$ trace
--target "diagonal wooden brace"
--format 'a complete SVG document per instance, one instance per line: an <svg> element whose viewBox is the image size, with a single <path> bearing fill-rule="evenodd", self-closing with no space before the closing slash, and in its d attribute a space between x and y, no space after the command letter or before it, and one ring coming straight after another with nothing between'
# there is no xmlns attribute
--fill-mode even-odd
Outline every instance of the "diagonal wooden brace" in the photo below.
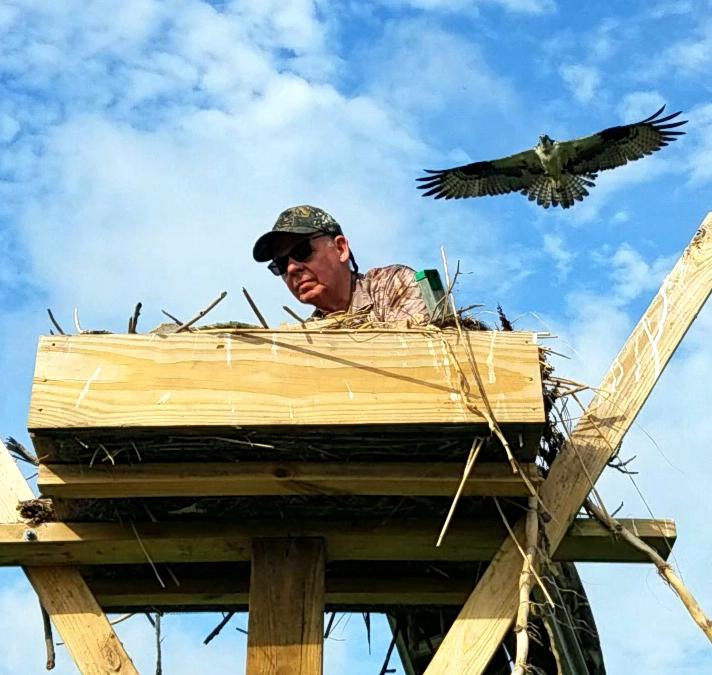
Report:
<svg viewBox="0 0 712 675"><path fill-rule="evenodd" d="M709 213L612 364L598 391L552 469L540 492L541 499L552 518L546 528L552 551L556 550L566 531L591 489L634 421L672 355L712 291L712 213ZM426 675L479 675L483 672L512 624L518 606L518 578L522 563L521 555L512 539L508 538L502 545L453 624L426 671ZM518 541L525 541L523 520L514 528Z"/></svg>
<svg viewBox="0 0 712 675"><path fill-rule="evenodd" d="M72 568L33 567L23 568L40 599L41 603L51 618L80 672L86 675L139 675L105 615L78 571ZM0 440L0 523L15 523L19 521L16 508L19 501L33 499L34 495L16 465L5 445Z"/></svg>

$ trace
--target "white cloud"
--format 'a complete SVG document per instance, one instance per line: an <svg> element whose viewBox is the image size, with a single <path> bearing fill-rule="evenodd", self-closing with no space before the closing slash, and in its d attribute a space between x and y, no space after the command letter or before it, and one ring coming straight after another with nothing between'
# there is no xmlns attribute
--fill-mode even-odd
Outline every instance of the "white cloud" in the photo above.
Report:
<svg viewBox="0 0 712 675"><path fill-rule="evenodd" d="M622 243L612 255L606 255L606 261L610 263L611 269L610 277L613 283L611 297L616 304L624 304L638 298L642 293L657 290L660 286L665 275L675 262L677 256L659 257L649 263L643 258L641 254L627 243Z"/></svg>
<svg viewBox="0 0 712 675"><path fill-rule="evenodd" d="M624 502L620 517L649 517L648 506L656 517L677 519L680 531L672 562L680 565L685 582L709 615L712 595L703 558L712 545L712 534L707 526L705 497L712 474L712 469L699 459L699 438L709 435L710 382L712 378L712 357L707 340L712 326L712 307L706 307L698 316L626 438L621 451L623 459L638 456L630 468L639 472L634 478L647 503L643 503L630 478L607 468L597 486L609 510ZM709 643L670 588L658 576L651 565L605 565L579 565L597 622L608 672L666 673L692 673L709 667ZM562 374L597 387L637 320L624 305L654 292L678 255L648 260L629 245L622 245L609 254L610 267L604 268L603 294L578 289L567 296L567 323L554 327L561 344L551 348L571 353L571 360L556 362ZM569 404L570 413L579 414L574 401Z"/></svg>
<svg viewBox="0 0 712 675"><path fill-rule="evenodd" d="M536 15L550 13L556 9L555 0L436 0L376 0L381 3L388 6L392 9L396 7L408 7L421 10L448 12L464 12L471 13L476 12L479 5L491 5L498 6L509 12Z"/></svg>
<svg viewBox="0 0 712 675"><path fill-rule="evenodd" d="M617 108L622 122L626 124L639 121L648 117L664 105L666 101L658 91L635 91L624 96Z"/></svg>
<svg viewBox="0 0 712 675"><path fill-rule="evenodd" d="M566 86L577 101L584 104L590 102L597 97L599 88L601 84L601 78L599 70L595 67L581 64L562 65L560 72Z"/></svg>
<svg viewBox="0 0 712 675"><path fill-rule="evenodd" d="M512 12L516 12L528 14L544 14L552 12L556 10L556 4L554 0L487 0L493 4L499 4L507 10Z"/></svg>
<svg viewBox="0 0 712 675"><path fill-rule="evenodd" d="M684 170L684 166L669 157L671 151L663 149L663 153L655 153L650 157L646 157L615 169L601 172L596 179L596 187L590 189L590 196L586 197L581 205L577 205L566 218L571 221L578 224L590 223L596 221L600 216L601 211L611 202L616 200L620 203L629 203L635 190L640 186ZM669 178L660 188L668 192L677 188L675 182Z"/></svg>
<svg viewBox="0 0 712 675"><path fill-rule="evenodd" d="M696 141L691 152L688 157L690 177L690 184L697 185L712 182L712 163L709 159L712 155L712 103L693 108L690 112L690 134Z"/></svg>
<svg viewBox="0 0 712 675"><path fill-rule="evenodd" d="M663 0L653 5L650 10L650 14L652 18L661 19L667 18L671 16L689 14L698 8L693 0L678 0L673 3Z"/></svg>
<svg viewBox="0 0 712 675"><path fill-rule="evenodd" d="M161 627L163 671L175 675L192 675L196 673L217 673L244 672L246 656L246 635L235 630L236 626L247 628L247 615L237 614L206 647L201 642L221 620L218 613L164 614ZM44 672L45 657L41 615L36 595L21 573L5 569L0 570L0 675L37 674ZM324 642L325 673L345 673L355 662L374 672L380 667L390 639L390 630L383 615L372 615L372 650L368 653L365 627L360 615L341 615L331 638ZM154 673L156 661L155 631L142 613L116 625L116 631L138 671L142 673ZM77 670L65 647L56 646L56 667L52 672L57 675L75 675ZM396 668L396 674L403 674L398 657L394 653L390 666ZM62 638L54 630L55 643Z"/></svg>
<svg viewBox="0 0 712 675"><path fill-rule="evenodd" d="M543 239L544 249L554 260L558 274L560 279L565 279L569 274L573 260L575 259L576 255L571 249L566 247L561 236L553 234L545 234Z"/></svg>
<svg viewBox="0 0 712 675"><path fill-rule="evenodd" d="M516 98L514 90L507 78L498 74L487 62L479 45L456 34L432 25L427 19L420 18L407 21L390 22L378 44L369 46L363 58L372 84L369 90L372 94L397 109L421 116L440 112L448 119L458 110L468 111L474 99L478 102L478 109L483 116L511 108ZM415 43L419 48L413 49Z"/></svg>
<svg viewBox="0 0 712 675"><path fill-rule="evenodd" d="M697 9L696 13L700 20L695 22L689 29L683 33L684 37L680 38L663 51L661 62L666 69L672 68L680 75L689 75L705 73L712 62L712 21L709 17L709 9L712 5L702 9Z"/></svg>

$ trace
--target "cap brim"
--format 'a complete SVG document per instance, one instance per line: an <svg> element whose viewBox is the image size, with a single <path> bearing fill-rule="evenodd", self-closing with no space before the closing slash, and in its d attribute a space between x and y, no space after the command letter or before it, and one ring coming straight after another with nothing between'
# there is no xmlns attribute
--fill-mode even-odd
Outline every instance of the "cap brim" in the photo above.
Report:
<svg viewBox="0 0 712 675"><path fill-rule="evenodd" d="M303 227L288 231L271 231L264 234L257 240L253 248L253 257L256 262L266 262L272 260L275 256L274 252L279 242L284 241L285 238L298 239L305 235L313 234L315 232L314 228Z"/></svg>

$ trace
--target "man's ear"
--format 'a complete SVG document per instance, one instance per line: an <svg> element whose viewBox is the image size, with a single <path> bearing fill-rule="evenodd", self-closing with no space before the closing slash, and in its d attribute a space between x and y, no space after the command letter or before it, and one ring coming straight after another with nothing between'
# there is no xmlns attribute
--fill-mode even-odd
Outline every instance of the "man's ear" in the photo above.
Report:
<svg viewBox="0 0 712 675"><path fill-rule="evenodd" d="M348 262L350 255L350 248L348 240L344 235L337 235L333 241L339 255L339 260L342 262Z"/></svg>

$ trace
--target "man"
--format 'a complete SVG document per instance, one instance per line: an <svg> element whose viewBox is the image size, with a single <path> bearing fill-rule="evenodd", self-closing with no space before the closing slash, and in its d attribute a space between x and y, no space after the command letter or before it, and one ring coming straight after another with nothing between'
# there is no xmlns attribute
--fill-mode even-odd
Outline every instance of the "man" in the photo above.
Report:
<svg viewBox="0 0 712 675"><path fill-rule="evenodd" d="M429 319L428 310L416 284L413 270L403 265L395 265L369 270L365 275L361 274L340 225L328 213L316 207L304 205L289 208L280 214L272 230L258 238L252 253L257 262L271 261L268 266L273 273L282 277L291 292L300 302L314 306L313 318L322 318L335 313L347 313L365 321L388 323L405 322L409 325L425 324ZM546 626L537 617L531 619L538 638L530 646L530 664L535 672L552 673L561 672L579 675L605 675L597 634L585 593L573 563L554 565L549 575L557 580L553 587L561 592L555 617L546 619ZM392 608L389 618L406 675L422 675L458 611L450 607ZM486 670L485 675L510 674L515 635L513 631Z"/></svg>
<svg viewBox="0 0 712 675"><path fill-rule="evenodd" d="M360 274L353 254L341 227L331 215L319 208L306 204L285 209L279 216L272 230L261 236L254 245L253 256L257 262L271 261L268 267L276 276L281 276L292 294L301 302L316 307L311 318L324 318L333 313L346 313L361 321L384 323L404 322L408 325L420 325L428 323L429 313L414 278L414 270L403 265L393 265L369 270L366 274Z"/></svg>

